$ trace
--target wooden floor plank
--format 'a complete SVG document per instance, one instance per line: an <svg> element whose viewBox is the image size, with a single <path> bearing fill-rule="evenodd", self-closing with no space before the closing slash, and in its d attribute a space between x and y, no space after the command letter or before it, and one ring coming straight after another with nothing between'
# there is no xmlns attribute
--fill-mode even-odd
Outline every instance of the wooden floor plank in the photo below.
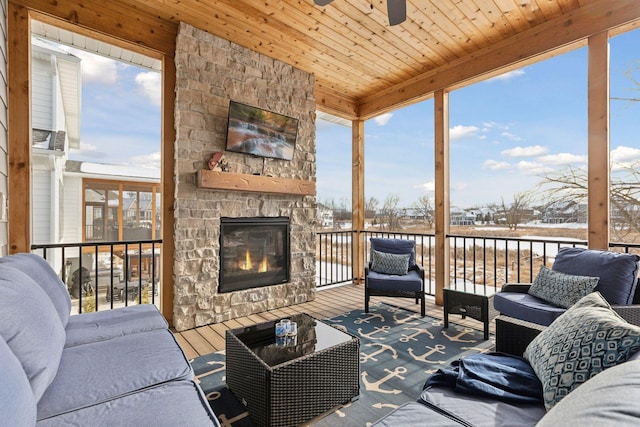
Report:
<svg viewBox="0 0 640 427"><path fill-rule="evenodd" d="M292 316L297 313L306 313L320 319L331 318L349 311L358 310L364 310L364 290L362 285L348 285L318 290L314 301L254 314L242 318L234 319L221 323L209 325L186 331L175 333L177 340L189 358L225 349L224 337L227 329L236 328ZM410 298L372 297L371 303L383 302L419 313L420 305ZM435 305L433 298L427 297L426 314L439 319L443 319L443 310L441 306ZM455 315L450 317L450 321L475 329L482 330L482 323L469 318L463 319L459 316ZM490 328L492 334L495 330L493 323Z"/></svg>
<svg viewBox="0 0 640 427"><path fill-rule="evenodd" d="M199 356L213 352L219 350L214 347L202 337L202 335L198 331L199 327L198 329L193 329L182 332L181 334L189 343L193 349L197 352Z"/></svg>

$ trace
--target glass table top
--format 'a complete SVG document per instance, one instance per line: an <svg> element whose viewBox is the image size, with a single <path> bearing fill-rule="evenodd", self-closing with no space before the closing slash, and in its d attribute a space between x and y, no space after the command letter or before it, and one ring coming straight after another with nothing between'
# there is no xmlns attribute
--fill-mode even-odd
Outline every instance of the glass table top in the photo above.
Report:
<svg viewBox="0 0 640 427"><path fill-rule="evenodd" d="M285 318L297 323L298 331L296 336L290 337L277 337L275 333L275 326L281 319L236 329L230 331L252 351L258 358L271 367L317 352L354 339L352 336L306 314L302 313Z"/></svg>

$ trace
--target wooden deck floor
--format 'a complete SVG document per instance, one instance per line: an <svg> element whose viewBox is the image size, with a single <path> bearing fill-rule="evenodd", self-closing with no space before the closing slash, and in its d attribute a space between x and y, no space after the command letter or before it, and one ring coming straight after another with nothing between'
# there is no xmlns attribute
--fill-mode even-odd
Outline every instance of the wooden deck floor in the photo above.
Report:
<svg viewBox="0 0 640 427"><path fill-rule="evenodd" d="M315 301L269 311L227 321L223 323L208 325L174 334L189 359L225 349L225 330L250 325L289 316L298 313L306 313L319 319L329 318L352 310L364 308L364 286L348 284L343 286L317 290ZM414 300L407 298L396 298L372 297L372 302L382 301L414 311L419 313L419 304L415 304ZM436 318L443 319L443 310L441 306L435 305L433 298L427 297L426 314ZM449 320L475 329L482 330L482 323L471 319L462 320L460 316L452 315ZM493 324L490 331L494 332Z"/></svg>

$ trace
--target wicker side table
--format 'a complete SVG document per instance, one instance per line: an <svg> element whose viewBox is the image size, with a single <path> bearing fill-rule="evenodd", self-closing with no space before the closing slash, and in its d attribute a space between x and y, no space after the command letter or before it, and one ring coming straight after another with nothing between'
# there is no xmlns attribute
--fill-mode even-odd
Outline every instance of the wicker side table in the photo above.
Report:
<svg viewBox="0 0 640 427"><path fill-rule="evenodd" d="M444 298L444 317L445 327L448 327L449 319L449 314L461 314L463 318L470 317L476 320L483 322L484 328L484 339L489 340L489 322L499 314L493 307L493 295L487 295L477 294L460 291L453 289L445 288L443 296Z"/></svg>
<svg viewBox="0 0 640 427"><path fill-rule="evenodd" d="M301 424L335 407L353 400L359 395L359 339L305 314L299 314L290 318L298 323L299 340L296 345L276 348L272 322L226 331L226 382L230 390L246 407L256 426L278 426L287 427ZM305 323L311 324L310 330L306 328ZM320 340L326 343L318 348Z"/></svg>

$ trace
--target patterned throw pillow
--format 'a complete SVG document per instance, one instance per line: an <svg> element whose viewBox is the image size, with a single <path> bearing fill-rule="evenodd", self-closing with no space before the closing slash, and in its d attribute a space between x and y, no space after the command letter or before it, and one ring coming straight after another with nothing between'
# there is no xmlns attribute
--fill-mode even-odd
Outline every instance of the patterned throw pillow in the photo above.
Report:
<svg viewBox="0 0 640 427"><path fill-rule="evenodd" d="M543 397L547 411L574 389L605 369L626 361L631 355L640 349L640 327L628 323L615 312L599 292L593 292L580 300L559 317L533 340L526 349L524 355L543 385Z"/></svg>
<svg viewBox="0 0 640 427"><path fill-rule="evenodd" d="M372 264L371 269L374 271L385 274L398 275L406 275L408 271L408 265L411 254L394 254L376 251L377 250L372 250Z"/></svg>
<svg viewBox="0 0 640 427"><path fill-rule="evenodd" d="M594 291L599 281L598 277L571 275L551 270L542 265L539 273L535 279L528 292L529 294L560 307L566 308L570 307L583 297Z"/></svg>

